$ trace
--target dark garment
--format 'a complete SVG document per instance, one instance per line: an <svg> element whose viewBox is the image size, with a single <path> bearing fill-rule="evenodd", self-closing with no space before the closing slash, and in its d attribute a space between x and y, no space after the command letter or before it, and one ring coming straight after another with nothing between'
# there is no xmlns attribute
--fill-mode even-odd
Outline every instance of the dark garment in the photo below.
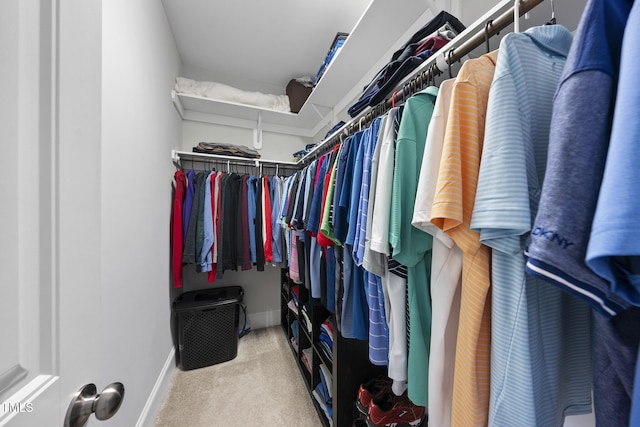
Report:
<svg viewBox="0 0 640 427"><path fill-rule="evenodd" d="M217 264L216 279L222 279L224 271L223 265L224 253L224 222L225 218L224 209L225 188L228 181L229 174L223 174L222 179L221 177L218 199L219 197L218 216L218 222L217 226L218 228L216 237L218 238L217 251Z"/></svg>
<svg viewBox="0 0 640 427"><path fill-rule="evenodd" d="M195 175L193 183L194 194L192 206L190 213L187 234L183 251L183 263L188 264L194 264L197 262L196 253L196 234L198 211L200 203L200 189L205 184L206 180L205 172L200 172Z"/></svg>
<svg viewBox="0 0 640 427"><path fill-rule="evenodd" d="M452 29L459 34L467 28L454 16L445 11L442 11L419 30L400 48L392 55L392 60L396 60L406 51L408 46L419 42L435 32L447 23L449 23Z"/></svg>
<svg viewBox="0 0 640 427"><path fill-rule="evenodd" d="M297 172L294 177L291 186L289 201L287 207L286 224L290 225L292 224L294 209L295 211L297 190L298 189L300 176L300 172Z"/></svg>
<svg viewBox="0 0 640 427"><path fill-rule="evenodd" d="M298 233L296 241L297 245L298 263L299 276L303 281L308 276L306 259L307 257L305 248L306 248L305 240L310 240L310 236L303 232L295 231L294 232ZM308 285L305 280L305 287L308 287Z"/></svg>
<svg viewBox="0 0 640 427"><path fill-rule="evenodd" d="M332 204L331 222L334 232L334 237L336 237L336 209L339 205L340 195L344 182L345 169L351 143L353 137L349 136L344 140L338 161L338 165L336 173L336 178Z"/></svg>
<svg viewBox="0 0 640 427"><path fill-rule="evenodd" d="M265 257L263 241L262 223L263 221L263 212L262 199L263 187L260 179L255 181L256 189L256 214L255 225L256 247L256 266L258 271L264 271L265 261Z"/></svg>
<svg viewBox="0 0 640 427"><path fill-rule="evenodd" d="M441 37L431 37L426 40L417 47L414 56L420 55L422 53L426 51L433 53L441 48L448 43L448 40Z"/></svg>
<svg viewBox="0 0 640 427"><path fill-rule="evenodd" d="M183 222L183 242L186 242L187 230L188 230L190 217L194 196L194 179L196 174L194 170L189 170L186 174L186 189L184 201L183 206L182 218Z"/></svg>
<svg viewBox="0 0 640 427"><path fill-rule="evenodd" d="M320 280L321 294L320 298L322 304L325 308L328 307L327 298L327 269L326 262L327 258L326 255L326 248L321 248L320 271Z"/></svg>
<svg viewBox="0 0 640 427"><path fill-rule="evenodd" d="M222 266L224 271L231 270L237 270L238 252L236 234L239 228L238 222L240 221L238 213L239 197L240 193L241 177L235 174L230 174L227 179L225 187L223 203L224 219L222 226L223 232L223 253Z"/></svg>
<svg viewBox="0 0 640 427"><path fill-rule="evenodd" d="M305 191L306 175L303 170L301 174L301 178L300 183L298 189L297 205L295 211L295 215L292 221L292 225L294 229L299 230L304 229L304 224L303 219L304 209Z"/></svg>
<svg viewBox="0 0 640 427"><path fill-rule="evenodd" d="M304 255L305 265L304 272L305 272L304 276L305 278L304 283L305 287L309 290L311 281L311 241L312 237L307 233L305 231L304 236Z"/></svg>
<svg viewBox="0 0 640 427"><path fill-rule="evenodd" d="M317 159L306 168L310 168L309 181L310 179L309 191L305 195L306 205L306 209L303 216L305 229L307 228L307 224L309 219L313 197L315 189L314 183L315 179L315 175L317 166Z"/></svg>
<svg viewBox="0 0 640 427"><path fill-rule="evenodd" d="M327 303L326 307L331 313L335 312L336 278L336 267L335 246L329 246L325 248L326 260L327 288Z"/></svg>
<svg viewBox="0 0 640 427"><path fill-rule="evenodd" d="M324 184L324 178L327 168L327 157L325 155L319 159L320 170L318 174L318 178L314 184L314 192L306 228L311 235L316 237L319 230L322 199Z"/></svg>
<svg viewBox="0 0 640 427"><path fill-rule="evenodd" d="M391 76L381 85L379 90L374 94L371 97L369 101L369 106L374 106L383 101L395 89L402 80L419 66L435 52L435 51L426 50L416 56L412 56L406 59L397 67L393 68Z"/></svg>
<svg viewBox="0 0 640 427"><path fill-rule="evenodd" d="M345 242L348 232L348 212L351 200L351 183L353 179L353 175L357 151L362 140L363 131L359 131L354 134L351 141L348 154L345 165L344 176L339 198L339 202L334 209L334 237L341 242Z"/></svg>
<svg viewBox="0 0 640 427"><path fill-rule="evenodd" d="M378 72L370 83L363 89L363 94L355 104L349 108L348 112L351 117L355 117L357 115L369 105L375 105L385 98L385 97L396 85L388 83L398 70L402 69L403 77L409 74L411 70L415 69L426 57L417 62L415 54L416 50L424 39L435 32L447 23L448 23L453 30L459 34L466 28L457 18L445 11L442 11L417 32L399 49L393 54L390 62ZM396 84L401 79L396 76ZM374 96L377 101L374 103Z"/></svg>
<svg viewBox="0 0 640 427"><path fill-rule="evenodd" d="M635 365L637 361L640 332L640 308L634 307L620 313L611 319L597 312L594 313L594 409L597 426L626 426L629 422L633 392Z"/></svg>
<svg viewBox="0 0 640 427"><path fill-rule="evenodd" d="M342 311L343 304L344 284L344 276L343 253L343 247L335 245L337 246L334 246L336 262L336 266L335 270L336 276L335 307L335 314L336 324L339 331L341 329Z"/></svg>
<svg viewBox="0 0 640 427"><path fill-rule="evenodd" d="M242 237L242 259L241 270L250 270L252 266L251 260L248 215L248 187L247 182L249 179L249 175L244 175L242 179L241 188L242 197L241 198L241 215Z"/></svg>

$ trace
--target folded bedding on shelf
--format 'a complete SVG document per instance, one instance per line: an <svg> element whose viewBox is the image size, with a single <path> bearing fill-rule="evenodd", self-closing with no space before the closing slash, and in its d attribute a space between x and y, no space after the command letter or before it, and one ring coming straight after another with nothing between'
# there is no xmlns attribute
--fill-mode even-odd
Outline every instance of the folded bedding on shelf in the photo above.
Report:
<svg viewBox="0 0 640 427"><path fill-rule="evenodd" d="M287 112L291 112L289 97L286 95L265 94L261 92L245 91L231 86L216 82L198 81L182 77L177 77L174 88L177 93L193 95L219 100L254 106Z"/></svg>

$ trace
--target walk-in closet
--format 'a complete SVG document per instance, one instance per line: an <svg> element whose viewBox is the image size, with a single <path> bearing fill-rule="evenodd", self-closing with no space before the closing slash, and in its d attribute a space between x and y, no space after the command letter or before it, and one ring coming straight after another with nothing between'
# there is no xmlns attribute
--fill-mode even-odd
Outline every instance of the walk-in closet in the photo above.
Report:
<svg viewBox="0 0 640 427"><path fill-rule="evenodd" d="M464 427L477 426L640 427L640 298L638 292L637 151L639 90L635 80L640 34L640 7L631 0L332 0L324 2L167 0L10 0L0 4L0 91L5 95L0 120L4 236L0 266L4 295L0 304L6 339L0 357L0 426L80 427L85 426Z"/></svg>

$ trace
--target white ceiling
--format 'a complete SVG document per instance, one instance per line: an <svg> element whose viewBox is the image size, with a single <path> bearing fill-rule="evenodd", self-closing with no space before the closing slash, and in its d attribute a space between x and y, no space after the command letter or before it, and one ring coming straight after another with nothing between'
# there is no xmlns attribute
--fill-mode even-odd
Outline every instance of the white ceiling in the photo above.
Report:
<svg viewBox="0 0 640 427"><path fill-rule="evenodd" d="M197 74L183 77L213 80L246 90L262 90L274 93L277 88L284 94L284 88L290 79L303 76L314 76L324 59L337 32L351 32L372 0L324 0L320 1L304 0L162 0L183 64L183 73Z"/></svg>

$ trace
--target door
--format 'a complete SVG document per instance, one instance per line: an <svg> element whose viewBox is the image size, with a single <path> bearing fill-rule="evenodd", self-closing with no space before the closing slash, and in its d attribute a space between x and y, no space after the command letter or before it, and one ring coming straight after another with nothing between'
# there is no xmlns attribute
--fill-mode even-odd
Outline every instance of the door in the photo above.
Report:
<svg viewBox="0 0 640 427"><path fill-rule="evenodd" d="M0 351L0 426L61 426L72 396L85 383L96 382L99 392L107 384L101 384L99 333L102 320L100 293L100 132L101 2L80 0L8 0L0 2L0 94L0 172L0 221L2 229L0 236L0 324L3 330ZM87 425L98 424L93 418ZM72 19L80 13L83 19Z"/></svg>

